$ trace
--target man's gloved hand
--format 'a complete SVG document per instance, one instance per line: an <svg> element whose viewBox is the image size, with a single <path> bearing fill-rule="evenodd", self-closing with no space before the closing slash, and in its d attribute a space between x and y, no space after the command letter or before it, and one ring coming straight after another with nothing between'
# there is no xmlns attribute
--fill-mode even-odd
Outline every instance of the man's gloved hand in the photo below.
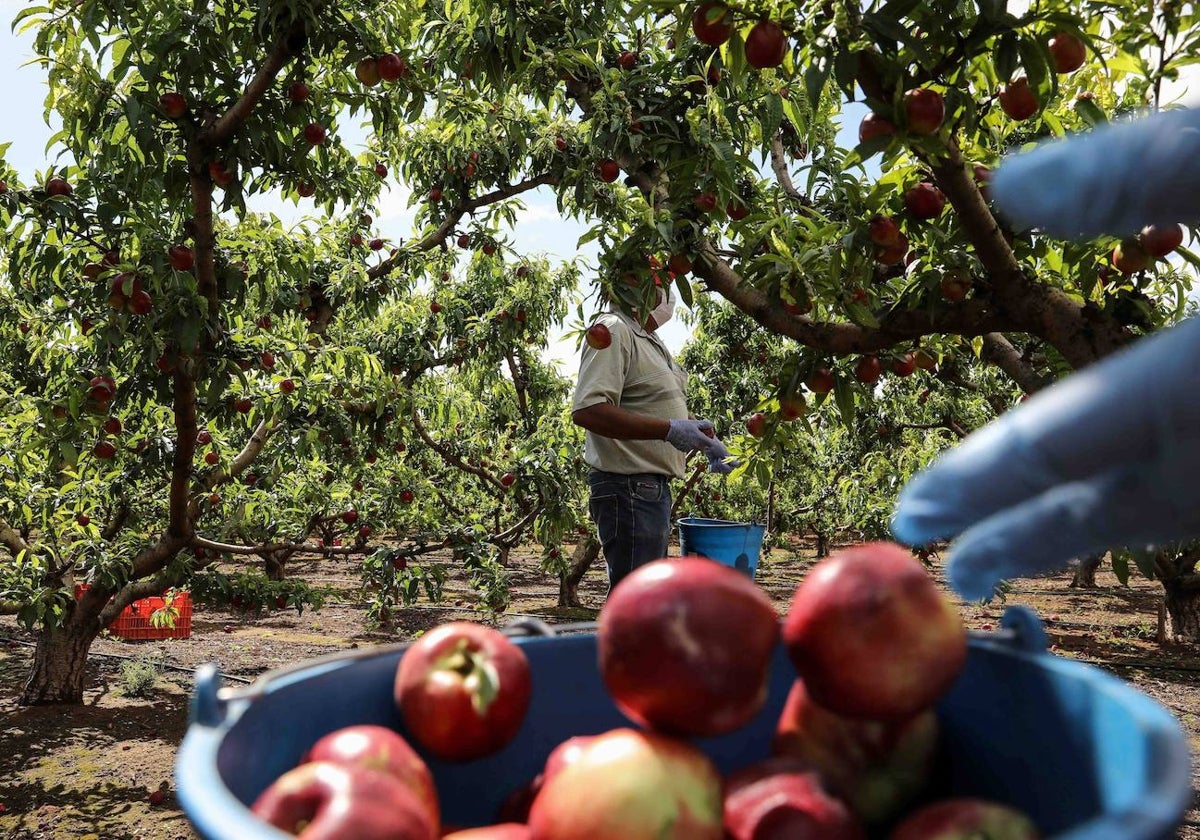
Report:
<svg viewBox="0 0 1200 840"><path fill-rule="evenodd" d="M670 419L669 424L669 429L665 439L680 451L686 453L698 450L706 451L715 438L713 424L706 420L682 419Z"/></svg>
<svg viewBox="0 0 1200 840"><path fill-rule="evenodd" d="M948 567L949 584L961 595L971 600L990 598L1000 580L1060 568L1072 558L1122 546L1137 547L1200 535L1200 318L1193 318L1070 376L975 433L915 477L901 493L891 528L898 539L914 546L957 536Z"/></svg>
<svg viewBox="0 0 1200 840"><path fill-rule="evenodd" d="M728 450L719 439L714 438L705 453L708 459L710 471L723 475L729 474L738 466L739 462L731 458Z"/></svg>

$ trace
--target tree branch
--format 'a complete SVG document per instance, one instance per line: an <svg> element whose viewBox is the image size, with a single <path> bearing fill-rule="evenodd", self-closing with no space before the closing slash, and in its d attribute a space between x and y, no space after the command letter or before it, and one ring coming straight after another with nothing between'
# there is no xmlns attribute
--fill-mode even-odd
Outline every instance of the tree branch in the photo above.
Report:
<svg viewBox="0 0 1200 840"><path fill-rule="evenodd" d="M1021 354L1002 333L988 333L983 336L983 348L981 354L982 359L995 365L1005 372L1026 393L1032 393L1045 387L1046 383L1024 359Z"/></svg>
<svg viewBox="0 0 1200 840"><path fill-rule="evenodd" d="M497 478L481 468L476 468L454 455L446 448L432 439L420 419L418 410L414 404L411 415L415 429L424 442L440 456L443 460L464 471L475 475L498 488L502 492L506 489Z"/></svg>
<svg viewBox="0 0 1200 840"><path fill-rule="evenodd" d="M505 531L496 534L488 538L488 542L502 548L511 548L515 547L520 534L533 520L541 511L541 507L536 506L523 517Z"/></svg>
<svg viewBox="0 0 1200 840"><path fill-rule="evenodd" d="M214 146L225 143L242 124L246 121L256 105L274 84L280 72L294 55L287 45L288 38L302 31L298 23L288 35L280 38L239 99L205 132L201 135L200 140L207 145Z"/></svg>
<svg viewBox="0 0 1200 840"><path fill-rule="evenodd" d="M805 207L810 207L812 203L808 198L795 187L788 170L786 154L781 138L778 133L771 139L771 149L770 153L773 171L780 186L784 192L789 198Z"/></svg>
<svg viewBox="0 0 1200 840"><path fill-rule="evenodd" d="M935 315L917 310L893 312L883 316L877 329L846 322L821 324L806 316L791 316L782 307L774 305L762 291L743 283L736 271L719 256L711 242L701 243L693 269L695 275L706 281L710 287L770 331L808 346L836 355L874 352L933 333L945 332L969 337L1018 327L1016 323L987 300L970 299L948 307Z"/></svg>
<svg viewBox="0 0 1200 840"><path fill-rule="evenodd" d="M455 206L436 229L418 241L409 246L408 250L427 251L441 245L463 216L485 206L523 193L541 186L550 184L557 180L557 176L550 173L544 173L514 184L502 187ZM368 276L372 281L385 276L394 269L399 259L400 252L395 252L388 258L368 271Z"/></svg>
<svg viewBox="0 0 1200 840"><path fill-rule="evenodd" d="M0 544L4 545L15 558L18 555L22 552L28 552L30 547L17 531L10 526L5 520L0 519Z"/></svg>
<svg viewBox="0 0 1200 840"><path fill-rule="evenodd" d="M113 540L121 530L127 520L130 513L130 508L126 500L122 498L116 510L102 530L102 538L107 541Z"/></svg>

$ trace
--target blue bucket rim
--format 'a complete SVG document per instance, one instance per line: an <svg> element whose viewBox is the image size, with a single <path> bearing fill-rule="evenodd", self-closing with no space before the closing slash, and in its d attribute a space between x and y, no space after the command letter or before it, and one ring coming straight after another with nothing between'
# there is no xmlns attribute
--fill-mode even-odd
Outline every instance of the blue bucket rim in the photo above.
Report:
<svg viewBox="0 0 1200 840"><path fill-rule="evenodd" d="M677 524L700 528L765 528L767 523L747 522L740 522L728 520L714 519L695 517L685 517L677 520Z"/></svg>

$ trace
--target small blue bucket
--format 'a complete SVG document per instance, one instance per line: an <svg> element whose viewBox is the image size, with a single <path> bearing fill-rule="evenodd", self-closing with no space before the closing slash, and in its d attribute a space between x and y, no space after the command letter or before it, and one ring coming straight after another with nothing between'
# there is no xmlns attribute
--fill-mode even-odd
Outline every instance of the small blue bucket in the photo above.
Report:
<svg viewBox="0 0 1200 840"><path fill-rule="evenodd" d="M702 556L722 563L742 571L753 580L755 576L765 532L765 525L701 518L686 517L678 520L682 556Z"/></svg>

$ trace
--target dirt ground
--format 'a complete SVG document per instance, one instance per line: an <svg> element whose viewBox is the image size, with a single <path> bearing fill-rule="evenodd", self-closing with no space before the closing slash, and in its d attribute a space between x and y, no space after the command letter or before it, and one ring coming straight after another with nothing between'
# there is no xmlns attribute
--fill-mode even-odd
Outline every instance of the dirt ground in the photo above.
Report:
<svg viewBox="0 0 1200 840"><path fill-rule="evenodd" d="M327 653L403 640L418 631L452 619L482 620L463 577L451 576L442 606L421 605L401 611L395 629L369 631L356 576L327 560L295 565L290 573L338 592L320 613L275 612L256 619L197 609L191 639L129 643L101 637L94 646L84 706L21 708L14 703L31 662L31 636L19 630L9 617L0 622L0 691L0 838L7 840L171 840L196 837L174 798L172 774L175 752L185 732L192 669L205 662L218 662L223 673L248 680L271 668ZM1129 681L1176 713L1188 733L1194 750L1200 745L1200 649L1156 643L1158 584L1139 579L1122 588L1110 572L1099 573L1097 590L1071 590L1068 575L1021 582L1007 602L1030 605L1044 618L1055 653L1096 664ZM591 570L579 590L586 609L563 611L556 608L557 584L539 572L534 558L514 558L511 579L514 602L502 622L527 614L550 622L594 618L607 588L601 568ZM813 562L811 550L774 550L760 565L758 579L784 611L794 586ZM163 671L149 698L126 697L120 662L97 654L140 658L155 657L173 667ZM993 630L1005 604L961 606L968 627ZM1200 812L1194 805L1177 837L1200 840ZM160 789L166 794L160 804L150 804L151 792Z"/></svg>

